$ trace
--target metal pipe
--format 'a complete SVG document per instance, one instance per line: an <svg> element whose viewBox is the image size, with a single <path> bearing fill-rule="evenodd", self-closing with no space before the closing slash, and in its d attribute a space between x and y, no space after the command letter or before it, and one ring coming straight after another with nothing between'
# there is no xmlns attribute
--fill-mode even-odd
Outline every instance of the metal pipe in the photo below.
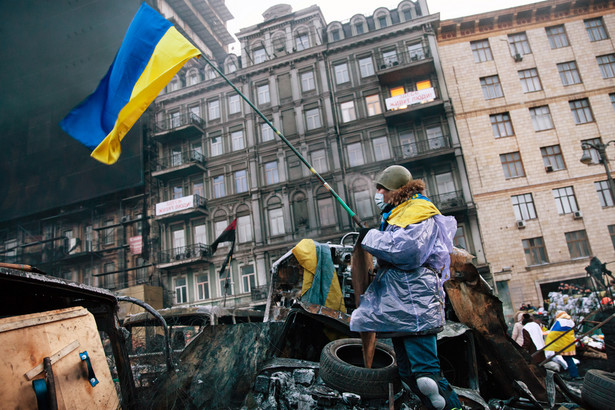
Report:
<svg viewBox="0 0 615 410"><path fill-rule="evenodd" d="M352 211L336 192L312 166L294 147L284 136L265 116L222 72L210 61L204 53L201 54L203 58L234 90L271 128L274 132L308 168L312 173L331 194L345 210L356 224L361 227L367 227L361 221L354 211Z"/></svg>

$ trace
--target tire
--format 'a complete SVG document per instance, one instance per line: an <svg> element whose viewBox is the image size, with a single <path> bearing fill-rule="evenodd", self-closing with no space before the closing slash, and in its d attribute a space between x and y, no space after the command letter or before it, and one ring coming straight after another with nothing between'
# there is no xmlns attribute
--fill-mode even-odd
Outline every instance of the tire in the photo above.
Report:
<svg viewBox="0 0 615 410"><path fill-rule="evenodd" d="M382 398L388 397L389 391L389 383L393 383L395 392L399 391L401 385L400 381L393 348L381 342L377 342L372 367L370 369L363 367L362 346L361 339L354 338L340 339L329 343L323 348L320 359L320 376L326 384L342 392L350 392L360 395L363 399Z"/></svg>
<svg viewBox="0 0 615 410"><path fill-rule="evenodd" d="M581 390L581 394L583 401L593 409L603 409L612 408L615 395L615 374L600 370L593 369L586 372Z"/></svg>

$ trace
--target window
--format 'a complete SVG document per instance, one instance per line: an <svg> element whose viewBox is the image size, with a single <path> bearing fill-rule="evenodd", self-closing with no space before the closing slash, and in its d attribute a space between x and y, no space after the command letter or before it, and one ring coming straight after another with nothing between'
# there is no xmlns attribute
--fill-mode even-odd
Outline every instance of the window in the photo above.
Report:
<svg viewBox="0 0 615 410"><path fill-rule="evenodd" d="M334 41L339 41L341 38L339 29L334 29L329 32L330 38L331 41L336 42Z"/></svg>
<svg viewBox="0 0 615 410"><path fill-rule="evenodd" d="M351 167L363 165L364 161L362 147L360 142L355 143L347 145L348 160Z"/></svg>
<svg viewBox="0 0 615 410"><path fill-rule="evenodd" d="M233 73L237 71L237 66L235 62L233 61L229 61L227 65L227 73L229 74Z"/></svg>
<svg viewBox="0 0 615 410"><path fill-rule="evenodd" d="M307 130L311 130L322 127L320 116L320 112L319 108L315 108L313 109L307 110L305 113L307 128Z"/></svg>
<svg viewBox="0 0 615 410"><path fill-rule="evenodd" d="M260 48L253 50L253 58L254 64L258 64L263 62L267 60L267 56L266 51L264 48Z"/></svg>
<svg viewBox="0 0 615 410"><path fill-rule="evenodd" d="M341 63L343 64L338 64L334 66L335 76L336 80L336 84L342 84L348 82L349 82L349 78L348 67L346 63Z"/></svg>
<svg viewBox="0 0 615 410"><path fill-rule="evenodd" d="M215 238L218 238L228 226L228 222L224 219L225 220L219 220L215 222L214 223L214 232ZM230 241L226 241L219 244L219 248L224 246L228 246L231 242ZM226 217L222 212L219 217L226 218Z"/></svg>
<svg viewBox="0 0 615 410"><path fill-rule="evenodd" d="M222 175L215 177L213 179L214 194L214 198L220 198L225 196L226 195L225 190L225 186L224 177L225 176Z"/></svg>
<svg viewBox="0 0 615 410"><path fill-rule="evenodd" d="M218 136L211 138L211 155L214 156L221 155L223 152L222 141L222 137Z"/></svg>
<svg viewBox="0 0 615 410"><path fill-rule="evenodd" d="M242 112L241 111L241 109L240 98L238 94L235 94L228 97L229 110L229 114L233 114Z"/></svg>
<svg viewBox="0 0 615 410"><path fill-rule="evenodd" d="M531 54L530 46L525 32L522 33L512 34L508 36L509 47L512 56L514 57L518 54L520 55Z"/></svg>
<svg viewBox="0 0 615 410"><path fill-rule="evenodd" d="M570 185L569 187L558 188L552 190L558 212L561 215L575 212L579 210L577 204L573 189Z"/></svg>
<svg viewBox="0 0 615 410"><path fill-rule="evenodd" d="M607 39L608 37L602 18L600 17L597 18L585 20L585 27L591 42Z"/></svg>
<svg viewBox="0 0 615 410"><path fill-rule="evenodd" d="M374 152L374 156L376 161L380 161L385 160L390 158L390 154L389 149L388 140L386 136L375 138L372 140L372 144Z"/></svg>
<svg viewBox="0 0 615 410"><path fill-rule="evenodd" d="M372 58L369 57L365 58L359 59L359 64L361 76L362 78L374 75L375 73Z"/></svg>
<svg viewBox="0 0 615 410"><path fill-rule="evenodd" d="M319 173L323 173L328 171L328 166L327 164L326 151L323 149L319 150L311 152L311 163L314 169Z"/></svg>
<svg viewBox="0 0 615 410"><path fill-rule="evenodd" d="M167 87L167 91L170 92L178 90L180 87L180 82L179 78L175 77L169 82L169 83Z"/></svg>
<svg viewBox="0 0 615 410"><path fill-rule="evenodd" d="M302 91L305 92L310 91L315 89L315 86L314 75L313 71L309 71L301 73L301 79Z"/></svg>
<svg viewBox="0 0 615 410"><path fill-rule="evenodd" d="M359 35L364 33L364 27L363 22L359 22L355 24L354 23L354 27L356 35Z"/></svg>
<svg viewBox="0 0 615 410"><path fill-rule="evenodd" d="M231 137L232 147L233 151L241 150L241 149L245 148L244 139L242 130L237 130L239 131L235 131L231 132Z"/></svg>
<svg viewBox="0 0 615 410"><path fill-rule="evenodd" d="M559 25L557 26L548 27L544 30L546 30L547 35L551 49L555 49L569 46L569 43L565 29L563 25Z"/></svg>
<svg viewBox="0 0 615 410"><path fill-rule="evenodd" d="M614 249L615 247L615 225L609 225L608 228L609 234L611 238Z"/></svg>
<svg viewBox="0 0 615 410"><path fill-rule="evenodd" d="M613 197L612 193L609 187L608 181L600 181L594 182L595 187L599 197L600 203L602 208L614 206Z"/></svg>
<svg viewBox="0 0 615 410"><path fill-rule="evenodd" d="M574 100L569 102L570 107L573 115L574 121L576 125L592 122L594 121L592 113L590 108L588 99L582 99L578 100Z"/></svg>
<svg viewBox="0 0 615 410"><path fill-rule="evenodd" d="M222 278L219 279L220 291L220 295L221 297L228 296L232 296L233 294L233 284L232 280L230 276L230 266L227 266L224 274Z"/></svg>
<svg viewBox="0 0 615 410"><path fill-rule="evenodd" d="M553 128L553 125L550 113L549 106L542 106L530 108L530 113L534 130L537 131L541 131Z"/></svg>
<svg viewBox="0 0 615 410"><path fill-rule="evenodd" d="M253 265L245 265L241 267L241 271L242 289L243 293L250 293L252 289L256 288L256 276Z"/></svg>
<svg viewBox="0 0 615 410"><path fill-rule="evenodd" d="M370 116L377 115L382 113L381 105L379 99L379 95L377 94L373 94L375 95L370 95L365 97L366 106L367 108L367 112L368 116Z"/></svg>
<svg viewBox="0 0 615 410"><path fill-rule="evenodd" d="M532 195L529 193L527 194L516 195L511 197L513 208L514 214L517 221L534 219L537 217Z"/></svg>
<svg viewBox="0 0 615 410"><path fill-rule="evenodd" d="M483 93L485 99L491 99L501 97L503 96L503 94L498 75L493 75L495 76L481 77L480 81Z"/></svg>
<svg viewBox="0 0 615 410"><path fill-rule="evenodd" d="M206 226L204 223L199 225L194 226L194 243L197 244L206 244L207 242Z"/></svg>
<svg viewBox="0 0 615 410"><path fill-rule="evenodd" d="M384 67L381 68L383 68L390 67L398 64L398 61L397 52L394 48L393 50L386 51L382 53Z"/></svg>
<svg viewBox="0 0 615 410"><path fill-rule="evenodd" d="M210 298L209 279L207 274L198 274L196 277L197 296L197 300L205 300Z"/></svg>
<svg viewBox="0 0 615 410"><path fill-rule="evenodd" d="M518 72L522 87L524 93L533 92L542 90L542 88L536 67L531 69L518 71Z"/></svg>
<svg viewBox="0 0 615 410"><path fill-rule="evenodd" d="M237 218L237 231L238 241L241 243L249 242L252 241L252 228L251 219L250 215L244 215Z"/></svg>
<svg viewBox="0 0 615 410"><path fill-rule="evenodd" d="M531 266L534 265L539 265L548 263L548 259L544 242L542 237L535 237L537 238L524 239L522 242L525 254L526 260L527 265Z"/></svg>
<svg viewBox="0 0 615 410"><path fill-rule="evenodd" d="M182 153L181 146L179 147L173 147L171 151L171 166L175 167L178 166L182 165Z"/></svg>
<svg viewBox="0 0 615 410"><path fill-rule="evenodd" d="M426 136L429 149L433 150L442 148L446 146L441 125L436 125L434 126L430 126L425 129Z"/></svg>
<svg viewBox="0 0 615 410"><path fill-rule="evenodd" d="M180 120L180 113L179 111L176 111L169 113L169 127L172 128L176 128L180 126L181 125Z"/></svg>
<svg viewBox="0 0 615 410"><path fill-rule="evenodd" d="M583 151L583 155L587 151L588 151L590 156L591 156L591 163L589 164L596 164L601 163L601 158L600 154L598 150L589 146L585 145L587 143L591 144L598 145L602 143L600 138L592 138L594 139L581 140L581 144Z"/></svg>
<svg viewBox="0 0 615 410"><path fill-rule="evenodd" d="M239 170L234 173L235 185L235 187L236 193L240 193L247 192L247 174L246 170Z"/></svg>
<svg viewBox="0 0 615 410"><path fill-rule="evenodd" d="M474 61L478 63L481 62L489 61L493 60L493 58L488 39L484 39L482 40L473 41L470 43L474 59Z"/></svg>
<svg viewBox="0 0 615 410"><path fill-rule="evenodd" d="M613 93L609 94L609 95L611 103L612 106L615 111L615 93Z"/></svg>
<svg viewBox="0 0 615 410"><path fill-rule="evenodd" d="M383 14L377 17L377 19L378 25L380 29L385 28L387 25L387 16Z"/></svg>
<svg viewBox="0 0 615 410"><path fill-rule="evenodd" d="M501 154L500 158L505 178L507 179L525 176L524 171L519 152L511 152L513 153Z"/></svg>
<svg viewBox="0 0 615 410"><path fill-rule="evenodd" d="M186 82L188 86L194 85L198 83L199 81L199 75L198 70L194 69L195 70L191 70L187 75Z"/></svg>
<svg viewBox="0 0 615 410"><path fill-rule="evenodd" d="M220 118L220 111L219 100L216 99L208 102L208 112L209 120L212 120Z"/></svg>
<svg viewBox="0 0 615 410"><path fill-rule="evenodd" d="M265 176L266 184L271 185L269 184L274 184L279 182L278 168L278 164L277 161L273 161L265 164Z"/></svg>
<svg viewBox="0 0 615 410"><path fill-rule="evenodd" d="M115 243L115 228L111 227L114 223L115 222L111 219L104 221L104 226L109 227L103 230L103 244L106 245L111 245Z"/></svg>
<svg viewBox="0 0 615 410"><path fill-rule="evenodd" d="M414 131L410 129L402 129L399 133L400 143L402 150L403 155L405 158L413 156L417 154L418 150L417 143L415 138Z"/></svg>
<svg viewBox="0 0 615 410"><path fill-rule="evenodd" d="M463 249L468 250L466 239L465 230L463 226L458 226L455 235L453 239L453 245L454 247Z"/></svg>
<svg viewBox="0 0 615 410"><path fill-rule="evenodd" d="M268 84L262 84L264 85L257 86L257 93L258 103L261 105L270 103L270 99L269 86Z"/></svg>
<svg viewBox="0 0 615 410"><path fill-rule="evenodd" d="M365 218L373 215L373 209L372 207L373 199L371 195L366 182L361 180L359 180L354 183L353 188L353 196L356 210L358 215L360 215Z"/></svg>
<svg viewBox="0 0 615 410"><path fill-rule="evenodd" d="M421 60L425 58L425 51L424 51L422 43L414 43L416 44L412 44L407 47L408 50L408 54L410 58L410 61L414 61Z"/></svg>
<svg viewBox="0 0 615 410"><path fill-rule="evenodd" d="M606 55L597 57L597 62L599 66L603 79L615 77L615 54Z"/></svg>
<svg viewBox="0 0 615 410"><path fill-rule="evenodd" d="M174 199L178 199L183 197L183 188L181 183L177 183L179 184L172 186L172 198Z"/></svg>
<svg viewBox="0 0 615 410"><path fill-rule="evenodd" d="M333 200L330 196L317 199L317 205L320 221L320 226L328 226L335 225L335 214L333 206ZM319 195L331 195L325 192L325 193Z"/></svg>
<svg viewBox="0 0 615 410"><path fill-rule="evenodd" d="M412 18L412 11L411 7L407 6L404 6L401 11L402 12L401 14L403 17L403 21L410 21Z"/></svg>
<svg viewBox="0 0 615 410"><path fill-rule="evenodd" d="M181 277L183 278L176 278L175 281L175 300L176 304L180 304L187 303L187 281L185 277Z"/></svg>
<svg viewBox="0 0 615 410"><path fill-rule="evenodd" d="M591 252L589 243L586 232L585 230L578 230L580 231L566 232L565 235L567 244L571 259L581 258L590 256Z"/></svg>
<svg viewBox="0 0 615 410"><path fill-rule="evenodd" d="M306 49L309 48L309 37L306 31L301 33L297 33L295 39L295 43L296 51L301 51Z"/></svg>
<svg viewBox="0 0 615 410"><path fill-rule="evenodd" d="M262 142L270 141L274 139L274 133L272 128L266 123L261 123L260 125Z"/></svg>
<svg viewBox="0 0 615 410"><path fill-rule="evenodd" d="M580 76L577 66L575 61L568 62L557 64L558 71L563 85L566 86L574 84L578 84L582 82Z"/></svg>
<svg viewBox="0 0 615 410"><path fill-rule="evenodd" d="M505 137L514 135L514 132L509 114L510 113L503 113L501 114L496 114L490 115L490 119L495 139L496 138Z"/></svg>
<svg viewBox="0 0 615 410"><path fill-rule="evenodd" d="M277 208L275 209L270 209L268 212L270 229L271 231L271 236L281 235L285 233L284 225L283 212L282 208Z"/></svg>
<svg viewBox="0 0 615 410"><path fill-rule="evenodd" d="M344 123L356 120L356 115L354 105L354 101L349 101L347 102L341 103L340 106L342 117L342 122L345 122Z"/></svg>
<svg viewBox="0 0 615 410"><path fill-rule="evenodd" d="M116 284L115 283L115 279L114 281L116 274L114 273L110 273L115 271L115 263L113 262L108 262L110 263L105 263L103 266L103 272L107 274L106 275L102 276L103 284L102 284L104 288L114 288Z"/></svg>
<svg viewBox="0 0 615 410"><path fill-rule="evenodd" d="M544 164L548 172L562 170L566 168L561 151L560 145L552 145L554 146L541 147L540 149Z"/></svg>
<svg viewBox="0 0 615 410"><path fill-rule="evenodd" d="M450 202L449 201L456 199L457 195L453 176L451 172L445 172L435 175L436 187L438 193L438 197L440 206L449 206Z"/></svg>
<svg viewBox="0 0 615 410"><path fill-rule="evenodd" d="M308 227L309 223L307 205L307 200L305 194L299 191L293 198L292 202L293 220L295 228L304 227Z"/></svg>

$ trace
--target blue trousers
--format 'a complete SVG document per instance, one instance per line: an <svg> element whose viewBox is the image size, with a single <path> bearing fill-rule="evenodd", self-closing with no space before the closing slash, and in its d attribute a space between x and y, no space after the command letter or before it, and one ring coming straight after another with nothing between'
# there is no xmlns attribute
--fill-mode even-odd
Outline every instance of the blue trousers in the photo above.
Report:
<svg viewBox="0 0 615 410"><path fill-rule="evenodd" d="M568 366L568 372L570 377L572 378L579 377L578 369L574 361L572 356L568 356L562 355L563 358L566 362Z"/></svg>
<svg viewBox="0 0 615 410"><path fill-rule="evenodd" d="M438 384L441 393L447 402L446 409L457 408L461 408L462 406L457 395L444 377L441 377L440 364L437 354L437 339L435 334L431 335L421 335L392 338L392 341L397 361L398 369L401 379L408 383L416 395L416 379L420 377L427 376L433 378Z"/></svg>

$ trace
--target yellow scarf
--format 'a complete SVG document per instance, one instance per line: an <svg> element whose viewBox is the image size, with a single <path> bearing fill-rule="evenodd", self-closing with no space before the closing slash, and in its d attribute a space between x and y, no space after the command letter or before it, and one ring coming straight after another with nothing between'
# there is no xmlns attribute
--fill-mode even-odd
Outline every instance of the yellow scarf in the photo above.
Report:
<svg viewBox="0 0 615 410"><path fill-rule="evenodd" d="M421 222L435 215L440 214L440 212L433 203L426 199L422 199L420 194L415 194L408 200L394 208L387 221L390 225L394 225L403 228L411 224Z"/></svg>

